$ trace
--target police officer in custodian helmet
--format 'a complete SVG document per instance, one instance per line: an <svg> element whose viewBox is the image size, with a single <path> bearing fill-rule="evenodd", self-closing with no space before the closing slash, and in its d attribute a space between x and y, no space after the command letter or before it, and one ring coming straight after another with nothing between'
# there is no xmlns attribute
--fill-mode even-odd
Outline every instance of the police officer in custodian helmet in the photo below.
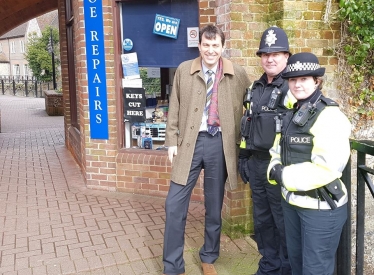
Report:
<svg viewBox="0 0 374 275"><path fill-rule="evenodd" d="M242 141L238 164L239 172L245 184L249 182L252 193L255 237L259 252L262 256L256 275L291 275L291 269L289 264L285 236L284 222L281 206L281 191L279 185L272 185L268 183L266 172L271 158L269 151L273 144L275 136L276 122L275 117L286 112L288 108L292 108L295 99L289 91L287 83L280 75L286 67L290 54L288 38L283 29L276 27L270 27L264 31L262 36L257 54L261 59L261 63L264 73L248 90L244 102L245 111L241 125Z"/></svg>

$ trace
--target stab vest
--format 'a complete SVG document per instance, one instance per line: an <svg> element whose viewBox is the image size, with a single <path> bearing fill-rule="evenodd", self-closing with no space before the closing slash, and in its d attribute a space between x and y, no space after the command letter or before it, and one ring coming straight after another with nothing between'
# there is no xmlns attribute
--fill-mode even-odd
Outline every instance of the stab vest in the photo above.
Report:
<svg viewBox="0 0 374 275"><path fill-rule="evenodd" d="M289 89L288 82L279 77L270 84L266 85L264 79L253 82L250 109L251 114L249 118L243 117L242 121L247 121L247 126L249 130L247 134L243 135L243 131L242 134L244 140L245 138L245 148L241 147L241 148L249 150L264 151L268 152L273 144L275 136L275 116L285 113L289 110L284 105L285 98ZM278 105L275 109L271 109L267 106L272 92L277 87L282 93L281 98Z"/></svg>
<svg viewBox="0 0 374 275"><path fill-rule="evenodd" d="M304 126L299 126L295 124L292 120L295 114L295 110L287 112L285 116L283 117L282 122L283 127L282 127L280 143L281 147L281 156L282 164L286 166L299 163L311 161L311 154L313 147L313 140L314 136L310 132L310 130L320 114L326 106L338 106L338 104L334 101L321 95L321 97L314 110L313 113Z"/></svg>

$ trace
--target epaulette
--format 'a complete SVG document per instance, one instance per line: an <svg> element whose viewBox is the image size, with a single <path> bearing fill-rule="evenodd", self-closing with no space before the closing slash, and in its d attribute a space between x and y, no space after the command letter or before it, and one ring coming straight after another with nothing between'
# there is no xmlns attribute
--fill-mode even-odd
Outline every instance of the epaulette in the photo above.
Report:
<svg viewBox="0 0 374 275"><path fill-rule="evenodd" d="M321 101L322 101L328 106L339 106L339 104L333 100L329 98L327 98L323 96L321 97Z"/></svg>

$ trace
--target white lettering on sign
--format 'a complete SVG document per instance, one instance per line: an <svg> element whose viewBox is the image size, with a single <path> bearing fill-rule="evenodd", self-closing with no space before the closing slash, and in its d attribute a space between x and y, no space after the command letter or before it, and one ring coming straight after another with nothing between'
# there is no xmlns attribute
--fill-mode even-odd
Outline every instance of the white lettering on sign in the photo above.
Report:
<svg viewBox="0 0 374 275"><path fill-rule="evenodd" d="M135 99L142 99L142 97L143 99L142 94L126 94L126 98Z"/></svg>
<svg viewBox="0 0 374 275"><path fill-rule="evenodd" d="M98 46L99 45L92 45L92 54L95 55L99 55Z"/></svg>
<svg viewBox="0 0 374 275"><path fill-rule="evenodd" d="M142 111L135 111L127 110L126 112L128 116L143 116L144 114L144 112Z"/></svg>
<svg viewBox="0 0 374 275"><path fill-rule="evenodd" d="M95 105L94 109L97 110L102 110L101 105L101 101L97 100L94 101Z"/></svg>
<svg viewBox="0 0 374 275"><path fill-rule="evenodd" d="M140 107L141 107L141 102L129 102L128 105L130 107L137 107L135 108Z"/></svg>
<svg viewBox="0 0 374 275"><path fill-rule="evenodd" d="M156 16L157 20L164 21L162 22L166 21L163 19L166 19L162 16Z"/></svg>
<svg viewBox="0 0 374 275"><path fill-rule="evenodd" d="M176 26L172 26L168 24L157 22L155 25L155 29L156 31L172 35L176 36L178 30Z"/></svg>
<svg viewBox="0 0 374 275"><path fill-rule="evenodd" d="M97 73L96 73L94 78L93 83L97 83L95 82L100 83L101 83L100 79Z"/></svg>
<svg viewBox="0 0 374 275"><path fill-rule="evenodd" d="M99 41L99 39L97 37L97 31L91 31L91 41Z"/></svg>
<svg viewBox="0 0 374 275"><path fill-rule="evenodd" d="M96 71L97 67L97 65L101 64L100 63L100 60L96 59L92 59L93 63L93 67Z"/></svg>
<svg viewBox="0 0 374 275"><path fill-rule="evenodd" d="M291 137L291 143L307 143L307 144L311 143L311 141L310 137Z"/></svg>
<svg viewBox="0 0 374 275"><path fill-rule="evenodd" d="M96 123L100 124L102 121L102 115L100 114L96 114L95 118L96 116Z"/></svg>
<svg viewBox="0 0 374 275"><path fill-rule="evenodd" d="M90 15L90 17L93 18L97 17L96 8L97 7L90 7L90 12L91 10Z"/></svg>
<svg viewBox="0 0 374 275"><path fill-rule="evenodd" d="M276 109L270 109L270 108L266 106L263 106L261 107L262 111L269 112L275 112L278 110Z"/></svg>

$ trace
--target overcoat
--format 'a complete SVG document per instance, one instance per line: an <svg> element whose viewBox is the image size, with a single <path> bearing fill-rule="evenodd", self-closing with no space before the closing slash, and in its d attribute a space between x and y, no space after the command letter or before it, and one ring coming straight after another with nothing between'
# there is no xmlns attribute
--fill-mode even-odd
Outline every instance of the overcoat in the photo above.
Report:
<svg viewBox="0 0 374 275"><path fill-rule="evenodd" d="M202 59L199 57L195 59L186 61L180 64L177 69L174 78L172 91L170 99L165 141L165 146L177 146L177 156L173 158L171 180L177 184L186 185L189 174L195 146L206 102L206 84L202 67ZM223 71L221 79L218 85L218 108L223 145L228 176L229 190L237 188L238 181L237 168L237 159L241 135L240 134L240 122L243 112L243 101L246 90L251 84L248 76L242 67L228 60L222 57Z"/></svg>

